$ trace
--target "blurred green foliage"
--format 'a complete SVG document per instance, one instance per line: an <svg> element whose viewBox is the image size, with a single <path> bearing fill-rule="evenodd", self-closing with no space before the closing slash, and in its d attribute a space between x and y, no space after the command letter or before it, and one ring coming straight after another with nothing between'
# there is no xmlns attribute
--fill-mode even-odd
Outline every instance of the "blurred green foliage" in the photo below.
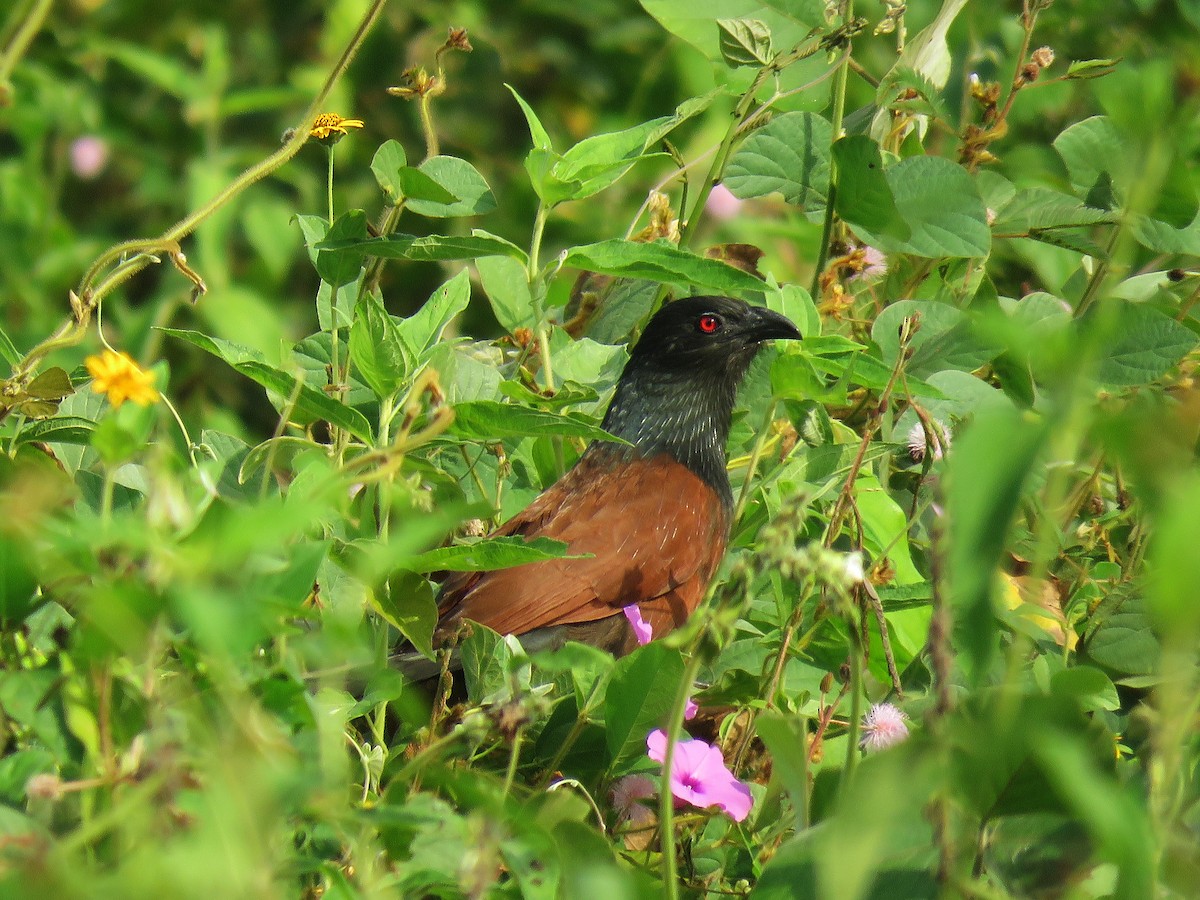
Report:
<svg viewBox="0 0 1200 900"><path fill-rule="evenodd" d="M10 373L0 395L0 896L367 896L1194 897L1200 883L1200 622L1195 537L1200 531L1198 347L1197 10L1189 3L870 4L725 0L507 4L201 3L160 9L140 3L20 0L0 32L0 352ZM728 452L739 516L712 601L687 628L619 660L581 644L529 656L514 640L477 628L463 644L465 696L452 707L388 665L400 644L431 652L437 569L484 569L558 556L564 546L479 537L553 482L593 438L632 339L662 299L707 291L765 303L794 319L806 339L762 355L740 395ZM682 807L670 823L620 799L639 776L659 776L644 743L696 690L705 712L685 728L716 743L754 797L748 819ZM860 753L863 712L886 700L906 712L912 737L881 752ZM93 359L106 348L131 354L122 378L152 380L162 402L118 404ZM318 111L363 121L335 142L304 138ZM272 158L266 178L243 184L239 173Z"/></svg>

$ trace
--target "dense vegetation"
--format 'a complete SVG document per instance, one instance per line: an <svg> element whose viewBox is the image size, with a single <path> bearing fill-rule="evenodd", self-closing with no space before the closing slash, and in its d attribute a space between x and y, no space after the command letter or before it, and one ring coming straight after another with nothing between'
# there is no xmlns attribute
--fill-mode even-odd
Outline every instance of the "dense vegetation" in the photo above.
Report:
<svg viewBox="0 0 1200 900"><path fill-rule="evenodd" d="M175 4L17 1L0 38L0 571L0 895L19 897L486 897L1195 897L1200 889L1200 480L1197 476L1200 254L1195 3L1026 0L1018 4L748 0L392 4L383 1ZM730 294L786 313L805 337L762 353L740 394L729 449L737 522L710 601L688 626L619 660L582 644L528 656L515 641L477 627L463 643L465 700L408 683L388 662L402 640L431 653L436 572L493 568L564 553L563 545L482 537L554 481L592 440L631 341L660 301L695 293ZM669 744L671 791L659 791Z"/></svg>

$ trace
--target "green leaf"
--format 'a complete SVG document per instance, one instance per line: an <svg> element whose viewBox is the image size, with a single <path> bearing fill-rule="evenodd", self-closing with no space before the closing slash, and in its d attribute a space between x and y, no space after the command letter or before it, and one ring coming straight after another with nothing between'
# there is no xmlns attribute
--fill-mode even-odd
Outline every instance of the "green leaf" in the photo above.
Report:
<svg viewBox="0 0 1200 900"><path fill-rule="evenodd" d="M727 167L723 182L735 196L745 199L765 196L778 191L787 203L798 206L807 212L823 210L829 190L831 126L827 120L812 112L791 112L775 117L764 126L753 131L740 146Z"/></svg>
<svg viewBox="0 0 1200 900"><path fill-rule="evenodd" d="M1162 651L1144 598L1140 595L1121 592L1106 598L1091 616L1081 646L1088 660L1120 675L1150 675L1158 672Z"/></svg>
<svg viewBox="0 0 1200 900"><path fill-rule="evenodd" d="M1043 231L1062 229L1085 228L1098 224L1108 224L1117 222L1119 217L1115 212L1087 207L1081 201L1066 194L1046 188L1029 188L1018 192L997 211L996 219L992 227L997 237L1016 236L1039 237Z"/></svg>
<svg viewBox="0 0 1200 900"><path fill-rule="evenodd" d="M1067 697L1079 703L1085 711L1116 710L1121 706L1116 688L1109 676L1099 669L1084 665L1078 665L1053 673L1050 682L1051 691L1056 694Z"/></svg>
<svg viewBox="0 0 1200 900"><path fill-rule="evenodd" d="M30 613L46 603L48 598L36 595L37 579L29 565L31 558L28 548L18 543L16 539L0 534L0 625L7 629L17 628Z"/></svg>
<svg viewBox="0 0 1200 900"><path fill-rule="evenodd" d="M1112 386L1136 386L1154 382L1183 360L1197 345L1199 339L1190 329L1159 310L1145 304L1123 303L1111 340L1098 367L1097 376L1102 384Z"/></svg>
<svg viewBox="0 0 1200 900"><path fill-rule="evenodd" d="M505 87L510 91L518 103L526 119L535 149L546 150L553 150L552 143L548 134L534 111L520 95L512 85L506 83Z"/></svg>
<svg viewBox="0 0 1200 900"><path fill-rule="evenodd" d="M613 775L624 773L647 755L646 738L651 731L665 724L684 672L684 663L680 651L658 642L651 642L618 661L606 693L605 708L606 742L613 761L610 771Z"/></svg>
<svg viewBox="0 0 1200 900"><path fill-rule="evenodd" d="M461 572L487 571L561 558L581 558L567 555L568 544L540 536L529 541L519 536L503 536L483 539L472 543L437 548L403 560L402 564L405 569L416 572L456 571Z"/></svg>
<svg viewBox="0 0 1200 900"><path fill-rule="evenodd" d="M947 572L951 601L955 608L955 642L962 650L970 683L977 685L986 679L996 648L998 629L993 604L994 579L1006 546L1006 539L1026 481L1052 425L1048 420L1032 420L1011 409L999 408L982 412L956 440L953 452L947 457L947 516L956 523L949 540Z"/></svg>
<svg viewBox="0 0 1200 900"><path fill-rule="evenodd" d="M14 344L2 328L0 328L0 355L8 365L14 367L18 365L21 357Z"/></svg>
<svg viewBox="0 0 1200 900"><path fill-rule="evenodd" d="M225 361L235 369L273 392L283 403L295 397L292 416L302 423L323 420L352 434L365 442L371 442L371 428L363 414L331 397L323 391L301 383L293 376L266 364L257 352L234 343L189 330L162 328L163 333L180 338Z"/></svg>
<svg viewBox="0 0 1200 900"><path fill-rule="evenodd" d="M510 334L523 327L532 328L535 323L536 314L525 267L517 260L510 256L479 257L475 262L482 284L498 322Z"/></svg>
<svg viewBox="0 0 1200 900"><path fill-rule="evenodd" d="M390 139L379 146L372 160L370 167L380 187L393 204L406 194L398 174L407 164L407 158L404 149L397 141Z"/></svg>
<svg viewBox="0 0 1200 900"><path fill-rule="evenodd" d="M316 268L323 281L335 287L355 281L362 267L363 253L352 246L346 249L319 249L316 259ZM361 210L352 210L338 217L318 247L324 248L330 245L352 244L366 240L367 232L365 213Z"/></svg>
<svg viewBox="0 0 1200 900"><path fill-rule="evenodd" d="M886 252L898 252L931 258L954 257L987 257L991 247L991 232L987 223L987 213L974 181L964 168L940 157L914 156L902 160L886 169L886 178L895 204L904 220L908 234L893 229L883 230L850 220L851 227L862 240Z"/></svg>
<svg viewBox="0 0 1200 900"><path fill-rule="evenodd" d="M496 200L484 177L467 161L452 156L436 156L422 162L417 170L409 170L427 177L434 187L440 188L451 199L439 199L438 197L408 193L407 208L421 215L440 218L470 216L484 214L496 209Z"/></svg>
<svg viewBox="0 0 1200 900"><path fill-rule="evenodd" d="M475 622L470 635L462 643L460 654L464 679L469 699L475 703L505 687L509 665L512 659L512 650L501 635L485 626Z"/></svg>
<svg viewBox="0 0 1200 900"><path fill-rule="evenodd" d="M1056 137L1052 144L1067 167L1073 189L1082 199L1097 196L1096 192L1107 193L1110 201L1113 186L1123 184L1127 166L1124 142L1110 119L1104 116L1095 116L1071 125ZM1088 201L1088 206L1109 209L1118 205L1114 202L1099 203Z"/></svg>
<svg viewBox="0 0 1200 900"><path fill-rule="evenodd" d="M877 235L887 234L902 239L910 236L910 230L900 213L889 180L885 174L879 144L864 135L851 135L840 139L833 144L832 153L836 166L836 179L835 210L850 226ZM877 238L867 241L883 249Z"/></svg>
<svg viewBox="0 0 1200 900"><path fill-rule="evenodd" d="M823 0L687 0L640 0L641 6L667 30L695 47L714 63L722 63L721 34L714 24L720 19L754 18L761 21L768 27L778 47L793 47L810 38L812 30L826 28Z"/></svg>
<svg viewBox="0 0 1200 900"><path fill-rule="evenodd" d="M511 242L477 229L469 237L436 235L422 236L395 234L377 238L322 241L317 247L323 251L359 252L369 256L394 259L408 259L416 261L440 261L470 259L486 256L511 256L523 262L527 259L525 252Z"/></svg>
<svg viewBox="0 0 1200 900"><path fill-rule="evenodd" d="M448 190L419 168L404 166L397 173L397 180L403 197L408 200L427 200L441 206L454 203L460 198Z"/></svg>
<svg viewBox="0 0 1200 900"><path fill-rule="evenodd" d="M419 356L440 340L442 333L451 320L466 308L470 299L470 278L466 269L462 269L433 293L429 299L416 313L400 322L398 331L412 354Z"/></svg>
<svg viewBox="0 0 1200 900"><path fill-rule="evenodd" d="M761 292L765 289L764 283L750 274L720 261L700 257L665 242L646 243L618 240L610 240L570 249L563 264L594 272L662 282L691 284L700 289L736 296Z"/></svg>
<svg viewBox="0 0 1200 900"><path fill-rule="evenodd" d="M373 609L395 628L420 652L429 658L433 656L432 638L437 625L438 613L434 588L428 579L404 568L390 576L383 588L370 592L368 600Z"/></svg>
<svg viewBox="0 0 1200 900"><path fill-rule="evenodd" d="M1112 73L1121 62L1121 58L1112 59L1098 58L1087 60L1077 60L1070 63L1065 77L1069 79L1085 79L1098 78Z"/></svg>
<svg viewBox="0 0 1200 900"><path fill-rule="evenodd" d="M790 795L794 809L801 809L807 804L809 791L805 719L799 716L783 714L769 708L759 716L755 723L755 729L770 755L772 762L772 778L778 778Z"/></svg>
<svg viewBox="0 0 1200 900"><path fill-rule="evenodd" d="M872 337L881 349L885 365L894 365L899 351L899 330L904 319L915 314L920 315L920 326L909 345L910 356L905 371L924 379L936 372L954 369L972 371L995 357L1000 349L989 345L974 333L970 315L942 302L905 300L890 305L877 317L872 327Z"/></svg>
<svg viewBox="0 0 1200 900"><path fill-rule="evenodd" d="M33 442L56 443L79 445L87 445L90 439L90 435L96 424L92 420L75 416L62 416L30 423L25 425L17 436L18 445Z"/></svg>
<svg viewBox="0 0 1200 900"><path fill-rule="evenodd" d="M412 366L410 356L396 324L384 307L382 301L373 293L364 293L357 304L349 341L350 357L356 369L378 398L382 399L393 395L399 390Z"/></svg>
<svg viewBox="0 0 1200 900"><path fill-rule="evenodd" d="M578 437L587 440L617 440L599 427L592 419L576 413L557 413L493 401L480 400L457 404L454 408L456 418L449 431L460 438L478 441L494 441L510 437L545 436Z"/></svg>
<svg viewBox="0 0 1200 900"><path fill-rule="evenodd" d="M25 389L25 394L36 399L52 401L59 401L73 393L74 388L66 371L58 367L52 367L43 371L30 382Z"/></svg>
<svg viewBox="0 0 1200 900"><path fill-rule="evenodd" d="M770 27L760 19L736 18L738 19L718 19L716 24L719 30L719 47L723 60L732 67L747 66L762 67L769 64L773 56Z"/></svg>

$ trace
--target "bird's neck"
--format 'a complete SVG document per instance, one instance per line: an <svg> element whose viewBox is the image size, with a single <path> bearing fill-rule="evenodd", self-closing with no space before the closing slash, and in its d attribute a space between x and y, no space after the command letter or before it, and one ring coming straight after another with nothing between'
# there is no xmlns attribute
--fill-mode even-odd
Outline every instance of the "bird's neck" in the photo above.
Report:
<svg viewBox="0 0 1200 900"><path fill-rule="evenodd" d="M646 369L627 373L619 384L601 427L633 445L627 452L646 458L663 452L669 454L714 488L728 508L732 508L732 493L726 471L726 447L736 392L736 380L713 373L688 373L685 378L676 373Z"/></svg>

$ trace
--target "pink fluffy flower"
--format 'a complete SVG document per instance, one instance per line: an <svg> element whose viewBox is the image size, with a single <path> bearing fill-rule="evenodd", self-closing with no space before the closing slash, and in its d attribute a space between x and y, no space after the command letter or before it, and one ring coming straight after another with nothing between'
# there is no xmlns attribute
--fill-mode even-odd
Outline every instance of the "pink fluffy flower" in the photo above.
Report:
<svg viewBox="0 0 1200 900"><path fill-rule="evenodd" d="M897 744L905 740L909 734L906 714L890 703L874 704L863 717L860 747L869 752L880 750Z"/></svg>
<svg viewBox="0 0 1200 900"><path fill-rule="evenodd" d="M641 801L654 797L656 793L655 785L651 779L643 775L627 775L617 780L612 786L610 797L613 807L621 821L627 821L635 828L647 827L654 822L654 812Z"/></svg>
<svg viewBox="0 0 1200 900"><path fill-rule="evenodd" d="M643 619L639 607L635 603L622 609L632 628L639 645L645 645L653 639L653 633L652 626Z"/></svg>
<svg viewBox="0 0 1200 900"><path fill-rule="evenodd" d="M677 742L673 751L670 781L671 791L675 798L702 808L717 806L738 822L746 818L752 806L752 798L748 786L736 779L726 766L720 749L701 740L690 739ZM665 760L668 736L660 729L649 733L647 740L648 754L651 759L660 763Z"/></svg>

